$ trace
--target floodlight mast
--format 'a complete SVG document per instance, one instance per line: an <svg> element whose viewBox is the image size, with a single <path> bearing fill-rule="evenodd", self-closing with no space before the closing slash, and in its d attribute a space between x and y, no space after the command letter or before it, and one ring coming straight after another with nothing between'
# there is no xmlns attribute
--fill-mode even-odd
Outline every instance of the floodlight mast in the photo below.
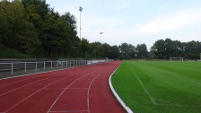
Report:
<svg viewBox="0 0 201 113"><path fill-rule="evenodd" d="M103 32L100 32L100 40L102 44L102 36Z"/></svg>
<svg viewBox="0 0 201 113"><path fill-rule="evenodd" d="M82 30L81 25L81 13L83 9L82 7L79 8L80 14L80 40L81 38L81 28Z"/></svg>

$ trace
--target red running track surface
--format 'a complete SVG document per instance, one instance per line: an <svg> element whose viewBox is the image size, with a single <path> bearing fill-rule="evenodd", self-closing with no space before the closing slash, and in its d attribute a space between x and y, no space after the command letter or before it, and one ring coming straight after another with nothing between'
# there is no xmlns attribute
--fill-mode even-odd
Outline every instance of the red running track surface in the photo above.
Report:
<svg viewBox="0 0 201 113"><path fill-rule="evenodd" d="M123 113L125 112L121 105L117 102L110 89L108 83L108 79L115 69L120 65L121 61L115 61L111 62L97 64L79 67L57 71L38 74L34 74L29 76L25 76L17 77L6 79L0 79L0 113Z"/></svg>

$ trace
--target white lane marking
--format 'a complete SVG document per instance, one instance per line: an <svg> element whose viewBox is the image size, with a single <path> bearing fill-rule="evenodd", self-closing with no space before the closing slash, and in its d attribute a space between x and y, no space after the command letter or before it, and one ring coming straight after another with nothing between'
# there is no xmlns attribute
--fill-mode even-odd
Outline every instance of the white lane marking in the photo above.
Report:
<svg viewBox="0 0 201 113"><path fill-rule="evenodd" d="M94 78L93 79L90 84L88 89L87 98L88 111L88 113L90 113L90 102L89 95L91 87L95 79L99 76L101 75L99 74Z"/></svg>
<svg viewBox="0 0 201 113"><path fill-rule="evenodd" d="M25 81L31 79L37 78L41 76L45 76L41 74L42 75L34 74L34 75L29 75L29 76L27 75L26 77L30 77L26 79L20 80L19 81L11 82L8 81L9 83L6 83L6 84L1 85L0 87L6 86L11 84L19 83L23 81ZM9 78L9 79L20 78L20 77L25 77L25 76L13 77L13 78ZM3 79L2 79L3 80ZM8 79L7 80L8 80Z"/></svg>
<svg viewBox="0 0 201 113"><path fill-rule="evenodd" d="M46 80L50 78L52 78L56 76L52 76L41 80L35 81L25 85L17 88L9 91L2 94L0 94L0 97L7 94L12 92L23 88L29 85L39 82Z"/></svg>
<svg viewBox="0 0 201 113"><path fill-rule="evenodd" d="M158 104L156 102L149 92L145 87L142 82L134 71L131 67L130 64L128 64L133 73L141 85L145 92L148 96L153 104L156 105Z"/></svg>
<svg viewBox="0 0 201 113"><path fill-rule="evenodd" d="M51 112L55 113L53 112L60 113L69 113L67 112L74 113L72 112L79 113L77 112L81 113L84 112L88 112L88 110L65 110L61 111L49 111Z"/></svg>
<svg viewBox="0 0 201 113"><path fill-rule="evenodd" d="M49 78L52 78L59 75L53 75L49 77L41 80L35 81L20 87L17 88L15 89L4 93L6 93L0 94L0 97L4 95L20 89L29 85L36 83L36 82L40 82ZM56 70L56 71L44 72L44 74L47 74L52 72L58 72L59 70ZM32 78L36 78L36 77L32 77ZM41 76L44 76L44 75L41 75ZM28 80L28 79L25 79ZM63 69L64 70L64 69ZM61 70L62 71L62 70ZM42 73L41 73L42 74ZM74 73L75 74L75 73ZM37 75L37 74L36 74ZM71 76L72 76L72 75ZM38 76L37 76L38 77ZM40 77L40 76L39 76ZM31 78L30 78L31 79ZM23 81L23 80L22 80ZM1 87L1 86L0 87Z"/></svg>
<svg viewBox="0 0 201 113"><path fill-rule="evenodd" d="M78 78L72 82L70 83L72 84L70 84L65 88L64 89L55 100L51 106L48 110L47 113L51 112L51 110L56 103L59 99L64 93L67 89L69 89L70 86L77 81L82 78L86 76L96 72L97 71L102 69L96 68L94 69L98 69L94 71L92 71L92 72L82 76Z"/></svg>
<svg viewBox="0 0 201 113"><path fill-rule="evenodd" d="M64 79L70 77L68 76L65 77L60 79L47 85L40 89L36 91L27 97L21 100L21 101L14 105L5 112L8 112L9 111L21 103L35 94L46 88L51 85ZM72 76L74 75L69 75Z"/></svg>

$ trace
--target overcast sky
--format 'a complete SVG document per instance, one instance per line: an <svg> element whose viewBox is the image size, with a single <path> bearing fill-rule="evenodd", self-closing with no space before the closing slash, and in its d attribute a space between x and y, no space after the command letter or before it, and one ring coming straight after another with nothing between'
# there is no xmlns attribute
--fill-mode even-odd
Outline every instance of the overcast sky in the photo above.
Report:
<svg viewBox="0 0 201 113"><path fill-rule="evenodd" d="M149 49L158 39L164 39L169 38L173 40L179 40L185 42L193 40L197 41L201 41L201 0L46 0L47 4L56 11L62 14L69 12L75 16L77 21L77 25L78 37L80 32L80 17L79 6L83 7L81 22L82 20L82 37L83 37L89 40L89 42L93 42L98 41L103 43L107 43L111 45L120 45L125 42L134 45L141 44L145 43ZM102 36L100 38L100 32L103 32Z"/></svg>

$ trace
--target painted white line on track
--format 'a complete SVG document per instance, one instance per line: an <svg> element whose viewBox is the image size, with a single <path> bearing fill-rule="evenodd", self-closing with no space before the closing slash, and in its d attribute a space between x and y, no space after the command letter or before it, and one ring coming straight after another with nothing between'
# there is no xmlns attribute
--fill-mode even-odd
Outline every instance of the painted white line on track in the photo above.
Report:
<svg viewBox="0 0 201 113"><path fill-rule="evenodd" d="M1 78L0 81L3 80L14 78L22 77L26 76L30 76L35 75L49 73L63 70L69 69L71 68L62 68L64 69L51 70L49 71L39 72L26 74L13 76L11 77ZM75 67L70 67L73 68Z"/></svg>
<svg viewBox="0 0 201 113"><path fill-rule="evenodd" d="M49 79L54 77L56 76L52 76L41 80L35 81L22 86L10 91L6 92L2 94L0 94L0 97L7 94L12 92L23 88L29 85L39 82Z"/></svg>
<svg viewBox="0 0 201 113"><path fill-rule="evenodd" d="M109 83L110 88L116 98L125 110L129 113L134 113L123 101L119 96L113 87L111 81L111 79L113 75L116 71L116 69L110 76L108 81ZM117 67L117 69L118 69L118 68Z"/></svg>
<svg viewBox="0 0 201 113"><path fill-rule="evenodd" d="M88 110L66 110L62 111L49 111L51 112L55 113L53 112L58 113L69 113L67 112L72 113L74 112L77 113L79 112L80 113L84 112L88 112Z"/></svg>
<svg viewBox="0 0 201 113"><path fill-rule="evenodd" d="M69 88L67 89L72 89L75 90L73 89L77 90L84 89L88 90L88 88Z"/></svg>
<svg viewBox="0 0 201 113"><path fill-rule="evenodd" d="M0 86L0 87L8 85L15 83L21 82L27 80L34 78L40 77L41 76L45 76L41 74L47 74L53 72L62 71L63 70L67 70L73 68L74 68L76 67L71 67L71 68L67 68L55 70L53 70L42 72L33 73L21 75L10 77L5 78L1 78L0 81L3 80L5 80L15 78L26 77L30 76L31 78L26 79L15 82L5 84ZM34 77L31 77L32 76Z"/></svg>
<svg viewBox="0 0 201 113"><path fill-rule="evenodd" d="M59 75L52 75L52 76L41 80L35 81L20 87L10 91L6 92L2 94L0 94L0 96L3 96L4 95L12 92L22 88L32 84L38 82L45 80L49 78L52 78ZM30 78L16 82L14 82L10 83L0 86L1 87L12 84L13 83L13 84L16 83L28 80L33 78L37 78L41 76L43 76L45 75L42 75L38 76ZM63 70L67 70L65 69L61 69L59 70L55 70L47 72L39 73L38 74L46 74L53 72L62 71ZM22 75L21 77L26 76L31 76L32 74L27 75ZM21 76L15 76L17 77L12 77L15 78L19 77ZM67 77L73 76L74 75L71 75ZM38 75L36 74L34 74L33 75L36 75ZM74 68L73 66L72 68ZM70 69L69 67L68 69Z"/></svg>
<svg viewBox="0 0 201 113"><path fill-rule="evenodd" d="M65 77L60 79L47 85L40 89L36 91L27 97L23 99L19 102L8 109L6 112L10 111L12 109L18 105L32 96L37 93L51 85L64 79L70 77L68 76ZM72 74L71 76L73 76Z"/></svg>
<svg viewBox="0 0 201 113"><path fill-rule="evenodd" d="M32 76L30 75L30 78L24 79L23 80L18 80L19 81L11 82L1 85L0 87L6 86L11 84L19 83L27 80L34 79L34 78L37 78L41 76L44 76L44 75L38 75L37 74ZM17 77L13 77L13 78L17 78ZM21 76L21 77L24 77L24 76ZM9 79L12 79L12 78L9 78ZM4 79L5 81L6 79ZM28 75L27 76L28 77ZM18 78L19 78L19 77Z"/></svg>
<svg viewBox="0 0 201 113"><path fill-rule="evenodd" d="M44 88L44 89L49 90L54 90L55 89L55 90L59 89L62 90L66 88Z"/></svg>
<svg viewBox="0 0 201 113"><path fill-rule="evenodd" d="M64 93L67 89L69 89L70 86L74 83L78 81L80 79L95 72L99 70L102 70L98 68L98 69L94 71L82 76L78 78L72 82L71 83L71 84L70 84L65 88L64 89L55 100L48 110L47 113L51 112L51 110L56 103L59 99Z"/></svg>
<svg viewBox="0 0 201 113"><path fill-rule="evenodd" d="M87 103L88 109L88 113L90 113L90 104L89 95L91 87L95 79L99 76L101 75L99 74L94 78L93 79L90 84L88 89L87 98Z"/></svg>
<svg viewBox="0 0 201 113"><path fill-rule="evenodd" d="M145 92L148 96L153 104L156 105L158 104L156 102L149 92L145 87L142 82L134 71L131 67L130 64L128 64L133 73L141 85Z"/></svg>

